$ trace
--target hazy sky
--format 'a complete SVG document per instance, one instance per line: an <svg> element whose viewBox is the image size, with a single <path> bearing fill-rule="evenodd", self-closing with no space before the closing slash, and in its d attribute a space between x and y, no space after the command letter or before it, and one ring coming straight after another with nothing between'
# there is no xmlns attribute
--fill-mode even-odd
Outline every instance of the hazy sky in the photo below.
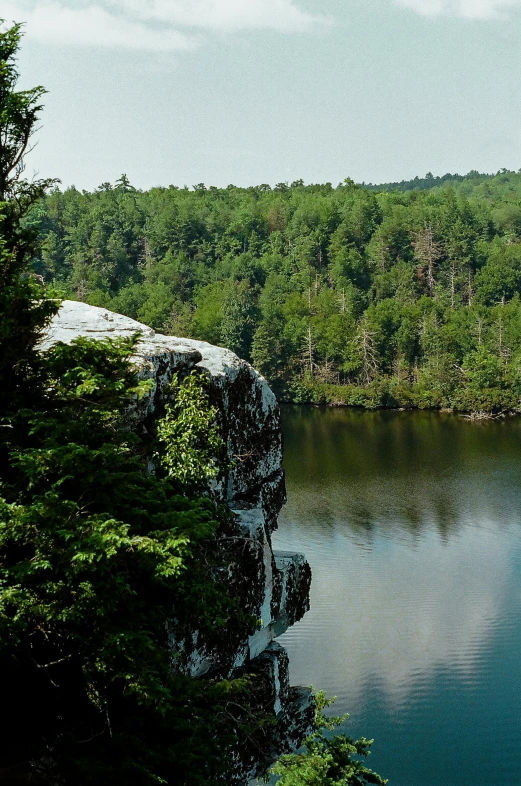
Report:
<svg viewBox="0 0 521 786"><path fill-rule="evenodd" d="M0 0L0 18L27 22L19 61L22 87L42 84L48 89L37 146L27 160L27 173L60 177L65 185L91 189L126 172L135 187L146 188L155 185L250 185L302 179L306 182L339 182L348 176L359 182L398 180L420 174L521 168L521 0L12 0Z"/></svg>

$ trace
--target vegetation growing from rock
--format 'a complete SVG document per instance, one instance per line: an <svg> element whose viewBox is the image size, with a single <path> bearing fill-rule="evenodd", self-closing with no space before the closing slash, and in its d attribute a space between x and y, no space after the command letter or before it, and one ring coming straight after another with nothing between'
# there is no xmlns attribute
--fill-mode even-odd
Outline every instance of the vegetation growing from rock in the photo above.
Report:
<svg viewBox="0 0 521 786"><path fill-rule="evenodd" d="M209 405L208 398L197 372L193 372L180 385L177 376L172 381L174 399L172 404L167 404L165 414L158 423L156 429L156 438L158 449L155 454L169 478L179 482L184 489L206 490L210 480L216 477L223 468L219 456L224 460L223 450L224 442L220 436L216 421L217 409Z"/></svg>
<svg viewBox="0 0 521 786"><path fill-rule="evenodd" d="M0 513L1 595L0 661L4 685L3 705L11 720L2 740L2 768L36 772L43 783L218 783L231 766L226 753L235 736L224 712L230 694L245 686L243 681L195 680L175 673L175 654L169 646L167 624L170 619L195 621L213 637L219 627L246 624L233 616L231 599L208 565L219 567L222 560L216 534L227 518L209 499L185 495L183 485L158 466L155 475L145 471L146 439L128 428L125 413L136 396L144 394L147 384L138 382L128 360L133 341L118 341L105 345L81 339L70 346L57 345L46 354L40 404L6 420L10 472L3 478Z"/></svg>
<svg viewBox="0 0 521 786"><path fill-rule="evenodd" d="M326 716L324 712L335 700L327 698L323 691L316 693L315 730L304 742L303 751L283 756L271 771L280 777L277 782L280 786L366 786L371 783L377 786L384 786L388 781L364 765L363 759L369 755L373 740L360 739L356 740L345 734L331 734L347 719L348 715L337 717Z"/></svg>

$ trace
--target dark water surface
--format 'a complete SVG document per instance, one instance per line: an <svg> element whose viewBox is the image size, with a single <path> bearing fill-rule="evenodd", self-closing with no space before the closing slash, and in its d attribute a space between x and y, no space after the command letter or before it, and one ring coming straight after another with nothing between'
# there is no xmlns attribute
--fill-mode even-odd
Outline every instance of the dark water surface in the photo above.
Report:
<svg viewBox="0 0 521 786"><path fill-rule="evenodd" d="M521 786L521 418L474 423L451 415L416 412L372 412L295 407L284 410L288 503L281 515L275 548L305 551L313 570L310 613L279 640L290 652L292 683L311 684L337 696L336 714L349 711L348 734L376 738L368 764L389 779L389 786Z"/></svg>

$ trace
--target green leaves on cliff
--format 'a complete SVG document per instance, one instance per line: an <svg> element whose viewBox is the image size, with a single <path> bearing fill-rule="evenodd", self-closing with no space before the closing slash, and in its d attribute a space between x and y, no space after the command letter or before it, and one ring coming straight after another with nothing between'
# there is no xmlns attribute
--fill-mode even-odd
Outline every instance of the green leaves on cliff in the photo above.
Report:
<svg viewBox="0 0 521 786"><path fill-rule="evenodd" d="M165 414L157 426L157 440L160 449L155 454L170 478L176 480L186 488L197 489L205 488L210 480L216 477L222 467L218 459L224 457L224 444L217 426L217 409L209 404L208 395L203 388L201 378L193 371L180 386L177 377L173 378L172 385L175 398L174 403L167 405Z"/></svg>
<svg viewBox="0 0 521 786"><path fill-rule="evenodd" d="M234 734L217 717L219 683L197 685L171 671L174 654L166 626L171 619L213 626L215 618L228 621L231 613L226 594L207 565L219 565L219 553L214 536L220 524L220 514L209 498L191 498L158 467L155 475L146 471L147 434L129 430L129 408L149 385L138 379L129 361L136 339L99 343L82 339L70 346L58 345L46 353L39 409L22 409L10 420L10 472L3 476L0 509L0 667L4 684L3 705L11 720L0 753L0 767L30 772L29 760L35 762L42 782L92 783L209 782L225 769L226 743ZM213 429L213 415L200 408L204 400L201 386L192 378L180 397L198 420L198 437L203 442L205 425ZM169 412L170 434L177 434L176 414ZM208 735L207 724L215 724L215 735ZM173 456L175 444L167 445Z"/></svg>
<svg viewBox="0 0 521 786"><path fill-rule="evenodd" d="M373 740L360 739L355 740L344 734L330 734L347 719L348 715L340 717L327 717L323 711L333 703L334 699L327 699L324 692L320 691L316 693L315 730L304 742L302 752L282 756L272 770L274 774L280 776L277 782L280 786L366 786L371 783L377 786L385 786L386 780L365 766L363 759L369 755Z"/></svg>

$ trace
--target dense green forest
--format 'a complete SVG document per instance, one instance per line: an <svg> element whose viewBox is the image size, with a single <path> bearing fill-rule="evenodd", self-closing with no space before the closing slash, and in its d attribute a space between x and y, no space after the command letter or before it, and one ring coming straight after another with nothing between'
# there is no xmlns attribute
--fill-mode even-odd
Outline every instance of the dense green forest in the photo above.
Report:
<svg viewBox="0 0 521 786"><path fill-rule="evenodd" d="M143 192L132 187L126 176L91 193L72 188L53 191L34 207L28 220L44 239L34 270L67 296L127 314L163 332L205 340L230 347L257 366L284 400L375 406L447 407L462 411L521 411L521 173L503 170L494 176L480 174L433 176L378 187L358 185L348 179L339 185L306 185L301 181L245 188L165 187Z"/></svg>

